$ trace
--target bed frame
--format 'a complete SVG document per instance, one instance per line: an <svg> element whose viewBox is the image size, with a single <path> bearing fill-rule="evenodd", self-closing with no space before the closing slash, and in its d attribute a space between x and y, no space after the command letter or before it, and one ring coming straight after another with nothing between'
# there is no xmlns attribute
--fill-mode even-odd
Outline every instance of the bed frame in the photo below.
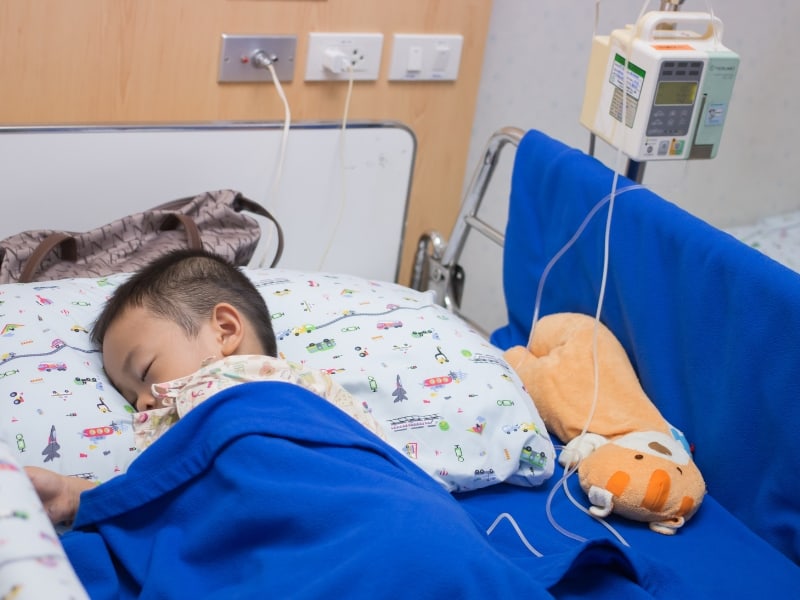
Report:
<svg viewBox="0 0 800 600"><path fill-rule="evenodd" d="M739 549L752 560L782 565L781 575L796 581L800 559L800 480L795 463L800 447L795 431L800 422L800 387L795 372L800 360L800 275L621 176L614 201L610 248L609 280L601 318L622 342L644 387L665 417L686 433L695 450L695 459L708 482L709 496L697 516L673 539L637 540L644 554L660 558L670 543L678 553L686 550L685 542L728 544L740 534L749 541ZM554 312L595 313L600 283L603 235L614 173L597 160L542 133L506 127L493 135L472 180L449 240L433 232L420 239L413 286L435 290L440 303L458 313L462 275L459 258L472 229L504 247L503 283L509 323L491 333L491 341L502 348L526 344L534 318L534 301L545 273L540 316ZM477 215L501 148L516 146L508 221L504 232L497 231ZM709 560L700 557L688 577L694 586L713 588L724 574L742 568L753 575L741 577L739 594L763 585L772 590L780 589L754 575L757 569L728 555ZM554 265L548 265L593 210L597 211L577 240ZM548 522L531 520L524 530L542 532ZM723 514L737 517L732 523L715 522ZM739 532L729 536L725 527Z"/></svg>

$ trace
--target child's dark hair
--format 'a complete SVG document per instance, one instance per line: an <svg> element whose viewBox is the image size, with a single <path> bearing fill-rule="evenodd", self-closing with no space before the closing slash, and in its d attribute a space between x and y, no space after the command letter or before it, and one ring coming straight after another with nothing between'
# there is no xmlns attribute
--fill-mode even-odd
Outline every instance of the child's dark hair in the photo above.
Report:
<svg viewBox="0 0 800 600"><path fill-rule="evenodd" d="M134 274L114 291L92 328L91 337L96 344L101 345L109 326L127 307L143 307L155 314L176 323L190 336L196 336L202 323L211 316L214 306L222 302L228 303L240 311L255 331L265 354L273 357L277 356L277 345L266 302L251 281L236 267L218 255L202 250L176 250L161 256Z"/></svg>

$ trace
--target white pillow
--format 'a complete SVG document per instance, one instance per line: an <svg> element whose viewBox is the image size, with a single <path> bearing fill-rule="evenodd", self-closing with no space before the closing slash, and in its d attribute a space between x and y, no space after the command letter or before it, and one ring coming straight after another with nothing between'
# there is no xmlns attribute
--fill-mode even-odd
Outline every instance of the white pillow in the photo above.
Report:
<svg viewBox="0 0 800 600"><path fill-rule="evenodd" d="M391 283L371 281L351 276L271 269L247 271L266 300L272 315L279 350L286 359L326 370L361 401L383 427L388 441L451 491L467 491L502 481L533 486L541 483L553 474L554 449L540 417L519 379L503 359L501 351L490 344L460 318L434 303L434 296Z"/></svg>
<svg viewBox="0 0 800 600"><path fill-rule="evenodd" d="M268 302L281 354L287 359L329 371L382 424L388 441L451 491L464 491L503 481L536 486L552 475L555 452L544 425L516 374L506 365L501 352L460 319L434 303L432 293L420 293L404 286L349 276L275 269L244 269ZM128 276L121 274L99 279L75 279L44 283L0 285L0 402L0 432L17 451L19 462L102 482L124 471L136 455L131 426L132 408L110 385L102 370L101 357L87 335L109 293Z"/></svg>
<svg viewBox="0 0 800 600"><path fill-rule="evenodd" d="M88 331L110 292L125 276L98 279L74 279L26 284L0 284L0 426L0 433L16 451L19 462L25 466L37 466L102 482L125 470L135 455L131 424L132 408L110 385L103 371L100 352L90 342Z"/></svg>

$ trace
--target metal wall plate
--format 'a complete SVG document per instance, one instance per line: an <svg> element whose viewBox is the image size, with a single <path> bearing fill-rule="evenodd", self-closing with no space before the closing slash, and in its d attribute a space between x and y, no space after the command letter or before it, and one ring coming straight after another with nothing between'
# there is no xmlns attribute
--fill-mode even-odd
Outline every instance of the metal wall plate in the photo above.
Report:
<svg viewBox="0 0 800 600"><path fill-rule="evenodd" d="M256 66L253 59L260 51L272 60L277 77L282 82L292 81L294 73L294 65L296 46L296 35L242 35L222 34L218 78L218 82L272 82L272 77L268 69Z"/></svg>

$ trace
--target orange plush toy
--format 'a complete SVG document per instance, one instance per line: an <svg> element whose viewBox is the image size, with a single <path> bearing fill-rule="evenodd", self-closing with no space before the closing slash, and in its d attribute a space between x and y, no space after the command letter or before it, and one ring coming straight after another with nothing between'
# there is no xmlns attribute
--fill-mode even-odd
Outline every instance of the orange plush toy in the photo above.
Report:
<svg viewBox="0 0 800 600"><path fill-rule="evenodd" d="M705 481L690 454L683 434L668 423L644 392L622 345L604 325L598 323L597 344L598 393L595 409L585 435L581 434L589 418L595 392L593 345L595 319L587 315L572 313L556 313L542 318L536 323L530 348L515 346L505 353L506 360L522 379L548 429L567 444L558 461L565 467L578 463L579 480L591 503L590 511L597 516L606 516L613 512L628 518L648 523L652 531L673 535L699 508L706 491Z"/></svg>

